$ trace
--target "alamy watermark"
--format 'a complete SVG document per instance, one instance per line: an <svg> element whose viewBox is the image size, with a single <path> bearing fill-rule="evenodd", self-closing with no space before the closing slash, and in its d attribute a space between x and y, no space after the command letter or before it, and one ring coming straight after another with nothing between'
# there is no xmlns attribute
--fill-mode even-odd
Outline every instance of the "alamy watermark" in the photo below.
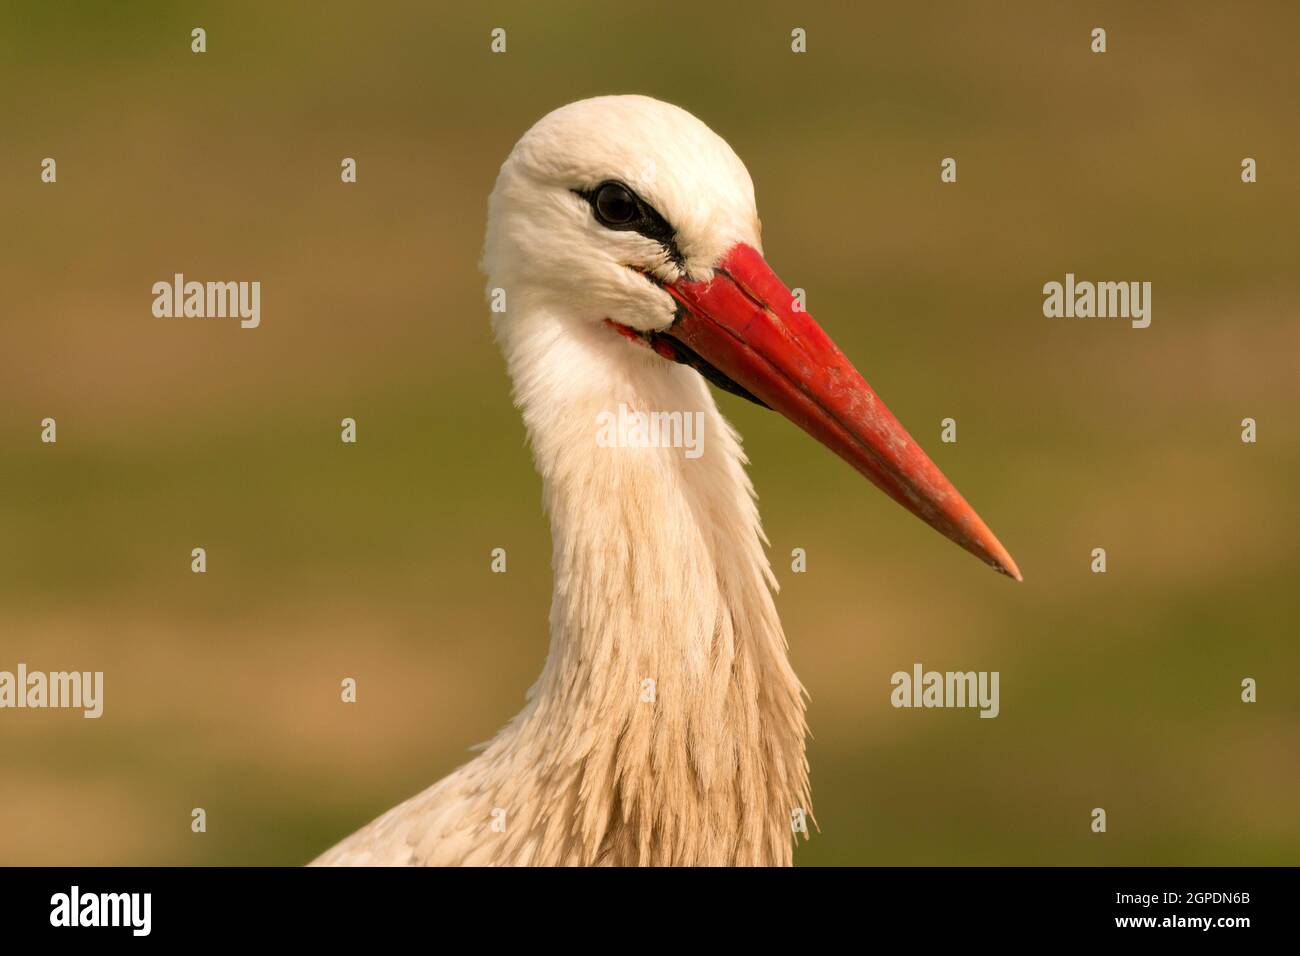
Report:
<svg viewBox="0 0 1300 956"><path fill-rule="evenodd" d="M239 318L241 328L257 328L260 324L260 281L210 281L206 282L186 281L183 274L176 273L171 282L163 281L155 282L151 290L155 297L152 308L153 316L163 318Z"/></svg>
<svg viewBox="0 0 1300 956"><path fill-rule="evenodd" d="M97 893L81 891L80 886L72 885L68 893L56 893L50 898L51 911L49 921L51 926L61 928L94 927L111 927L130 928L134 937L150 936L152 894L148 892Z"/></svg>
<svg viewBox="0 0 1300 956"><path fill-rule="evenodd" d="M973 671L951 672L923 671L922 663L914 663L912 672L898 671L891 676L891 684L895 687L891 694L891 705L896 708L980 708L980 718L996 718L1000 712L999 693L1000 672Z"/></svg>
<svg viewBox="0 0 1300 956"><path fill-rule="evenodd" d="M617 412L603 411L596 415L597 434L596 439L597 446L603 448L682 448L687 459L697 459L703 455L704 429L704 413L700 411L630 411L625 404L620 403Z"/></svg>
<svg viewBox="0 0 1300 956"><path fill-rule="evenodd" d="M29 671L24 663L18 663L16 672L0 671L0 709L82 709L84 718L97 719L103 714L103 672L55 672Z"/></svg>
<svg viewBox="0 0 1300 956"><path fill-rule="evenodd" d="M1043 315L1050 318L1129 318L1132 328L1147 328L1151 323L1151 282L1106 282L1076 281L1074 273L1066 273L1065 282L1050 281L1043 286Z"/></svg>

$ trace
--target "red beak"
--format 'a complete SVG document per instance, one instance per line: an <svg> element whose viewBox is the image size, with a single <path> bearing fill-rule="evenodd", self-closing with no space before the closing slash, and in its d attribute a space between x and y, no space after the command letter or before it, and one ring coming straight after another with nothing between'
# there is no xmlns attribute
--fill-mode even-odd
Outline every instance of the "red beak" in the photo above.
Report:
<svg viewBox="0 0 1300 956"><path fill-rule="evenodd" d="M684 308L684 314L663 334L683 344L732 382L782 414L840 456L897 502L954 542L1016 581L1023 579L1013 559L961 495L911 437L850 362L807 312L794 309L795 298L753 247L739 243L730 249L708 282L682 281L665 287Z"/></svg>

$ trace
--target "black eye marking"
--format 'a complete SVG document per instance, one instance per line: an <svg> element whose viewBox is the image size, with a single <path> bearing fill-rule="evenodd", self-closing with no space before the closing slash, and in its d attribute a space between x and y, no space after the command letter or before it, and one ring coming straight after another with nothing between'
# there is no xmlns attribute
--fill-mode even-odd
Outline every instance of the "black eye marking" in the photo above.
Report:
<svg viewBox="0 0 1300 956"><path fill-rule="evenodd" d="M633 231L660 244L673 262L684 269L684 259L675 242L676 231L657 211L623 183L613 180L608 180L589 190L575 189L575 193L590 204L596 219L602 226L617 231Z"/></svg>

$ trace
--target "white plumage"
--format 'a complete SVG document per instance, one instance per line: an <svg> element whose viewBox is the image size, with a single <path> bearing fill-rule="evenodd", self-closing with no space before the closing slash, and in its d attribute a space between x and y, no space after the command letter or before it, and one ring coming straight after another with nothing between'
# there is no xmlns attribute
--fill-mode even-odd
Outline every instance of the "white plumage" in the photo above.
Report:
<svg viewBox="0 0 1300 956"><path fill-rule="evenodd" d="M682 109L636 95L578 101L547 115L520 140L502 167L491 197L483 263L491 289L505 289L508 309L494 320L539 471L552 530L554 586L548 658L523 710L472 761L344 840L314 862L319 865L591 864L790 864L795 837L791 816L810 813L802 688L790 667L772 593L776 589L739 438L718 411L702 375L638 341L636 333L667 331L682 312L670 287L700 288L736 244L761 250L753 187L742 163L723 139ZM680 448L596 447L596 420L622 404L632 410L703 413L706 454L692 460ZM588 192L611 180L625 185L673 227L671 243L599 222ZM646 679L654 681L654 701L645 700Z"/></svg>

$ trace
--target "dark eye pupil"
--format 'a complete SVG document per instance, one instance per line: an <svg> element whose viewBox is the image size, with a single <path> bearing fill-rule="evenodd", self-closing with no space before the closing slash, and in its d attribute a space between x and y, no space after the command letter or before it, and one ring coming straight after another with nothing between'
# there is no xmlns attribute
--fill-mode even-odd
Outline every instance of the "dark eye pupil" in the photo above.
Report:
<svg viewBox="0 0 1300 956"><path fill-rule="evenodd" d="M607 225L620 225L629 223L636 218L638 212L635 200L627 189L618 184L608 183L599 188L596 196L595 209L601 221Z"/></svg>

